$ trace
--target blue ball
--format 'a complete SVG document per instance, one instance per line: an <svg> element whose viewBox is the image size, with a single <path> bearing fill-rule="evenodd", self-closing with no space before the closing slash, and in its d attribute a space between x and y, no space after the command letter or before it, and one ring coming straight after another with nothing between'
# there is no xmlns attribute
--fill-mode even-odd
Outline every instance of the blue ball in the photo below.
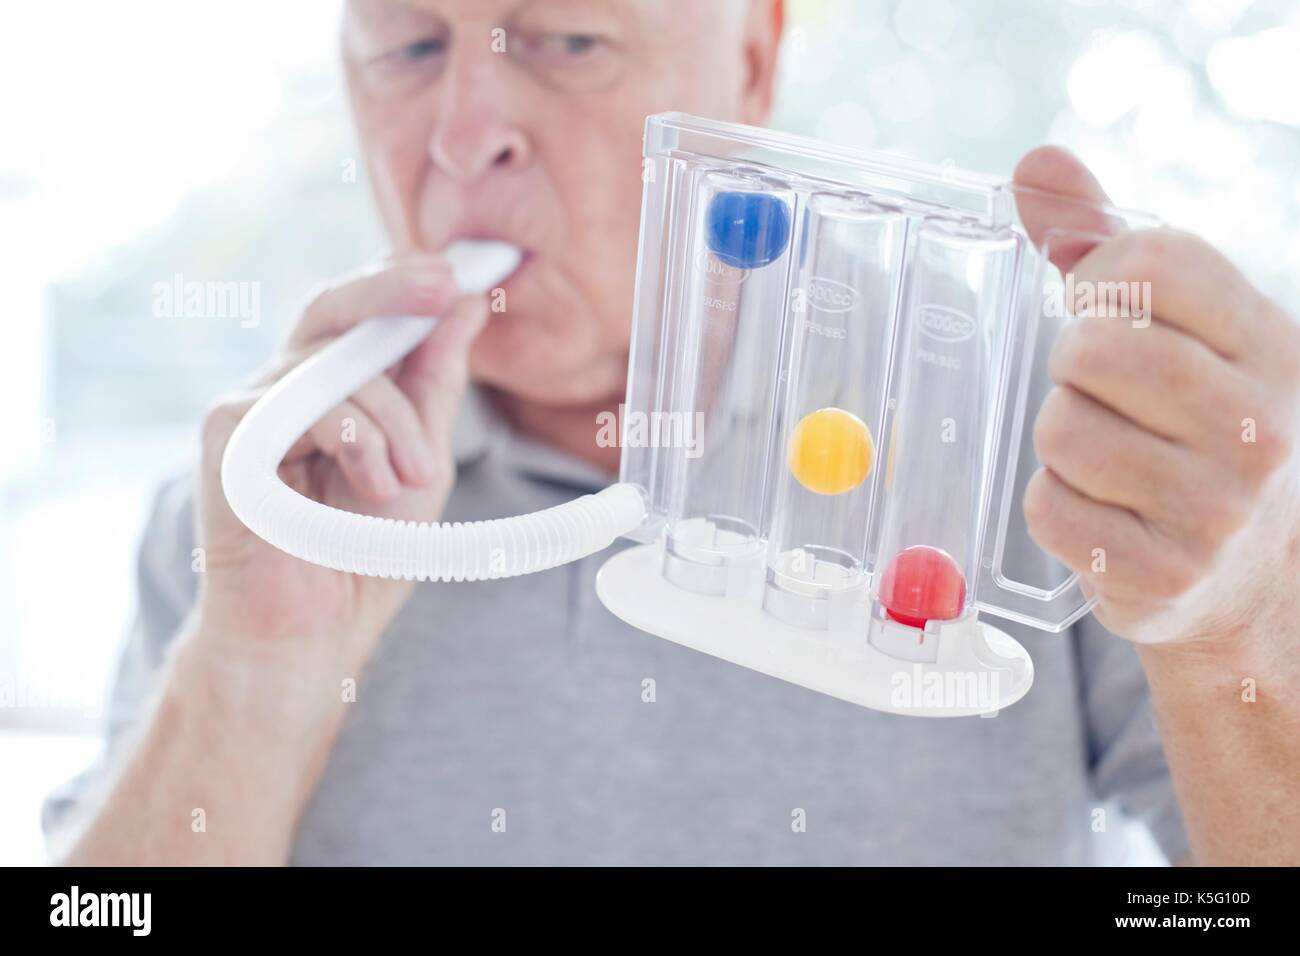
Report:
<svg viewBox="0 0 1300 956"><path fill-rule="evenodd" d="M734 268L749 269L767 265L783 254L791 237L790 212L787 203L780 197L764 193L742 192L719 192L711 200L706 215L707 247L719 260Z"/></svg>

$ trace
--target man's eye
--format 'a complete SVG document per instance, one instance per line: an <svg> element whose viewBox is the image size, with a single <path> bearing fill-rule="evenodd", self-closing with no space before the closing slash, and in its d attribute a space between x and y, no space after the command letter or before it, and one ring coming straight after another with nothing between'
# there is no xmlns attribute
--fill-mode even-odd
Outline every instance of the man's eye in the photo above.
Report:
<svg viewBox="0 0 1300 956"><path fill-rule="evenodd" d="M520 30L509 35L507 49L514 60L549 86L559 90L575 92L593 92L608 88L616 82L622 72L625 51L617 37L602 33L551 31L539 30Z"/></svg>
<svg viewBox="0 0 1300 956"><path fill-rule="evenodd" d="M374 95L391 96L408 94L416 91L437 78L445 67L450 38L440 35L431 35L413 41L390 47L387 51L372 55L361 64L360 76Z"/></svg>
<svg viewBox="0 0 1300 956"><path fill-rule="evenodd" d="M445 41L440 38L428 38L403 46L387 55L397 61L407 63L417 62L421 60L444 52L446 47Z"/></svg>
<svg viewBox="0 0 1300 956"><path fill-rule="evenodd" d="M371 62L371 66L384 73L389 73L409 67L420 66L445 53L447 46L446 38L438 37L428 37L400 46L378 55Z"/></svg>
<svg viewBox="0 0 1300 956"><path fill-rule="evenodd" d="M557 54L569 57L579 58L595 52L601 45L603 41L601 37L589 34L548 34L541 39L541 45L552 54Z"/></svg>

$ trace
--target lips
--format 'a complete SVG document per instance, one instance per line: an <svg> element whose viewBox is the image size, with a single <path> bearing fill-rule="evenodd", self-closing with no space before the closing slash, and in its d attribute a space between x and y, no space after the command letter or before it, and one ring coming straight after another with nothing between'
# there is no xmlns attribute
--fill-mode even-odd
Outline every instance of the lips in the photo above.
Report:
<svg viewBox="0 0 1300 956"><path fill-rule="evenodd" d="M517 268L501 283L500 287L508 297L520 281L527 278L535 258L535 254L529 250L523 249L523 255Z"/></svg>
<svg viewBox="0 0 1300 956"><path fill-rule="evenodd" d="M495 240L509 243L527 253L554 248L563 240L563 225L566 221L565 211L548 183L538 180L536 170L528 174L503 170L472 183L452 182L443 177L434 177L420 193L416 216L422 236L431 248L439 249L454 241L464 239Z"/></svg>

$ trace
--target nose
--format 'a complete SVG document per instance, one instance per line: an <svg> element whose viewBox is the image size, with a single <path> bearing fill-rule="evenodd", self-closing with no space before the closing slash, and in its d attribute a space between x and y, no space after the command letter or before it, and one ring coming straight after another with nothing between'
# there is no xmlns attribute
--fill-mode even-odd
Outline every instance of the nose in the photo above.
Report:
<svg viewBox="0 0 1300 956"><path fill-rule="evenodd" d="M432 130L429 148L432 161L438 170L455 179L469 181L477 179L493 168L519 167L527 163L529 152L528 136L511 120L510 85L501 82L500 67L497 63L481 62L472 64L449 64L449 74L445 79L438 117Z"/></svg>
<svg viewBox="0 0 1300 956"><path fill-rule="evenodd" d="M522 132L504 123L487 118L466 117L462 120L440 124L435 131L431 144L431 154L434 164L439 170L456 179L471 180L479 178L490 168L521 166L526 161L527 141Z"/></svg>

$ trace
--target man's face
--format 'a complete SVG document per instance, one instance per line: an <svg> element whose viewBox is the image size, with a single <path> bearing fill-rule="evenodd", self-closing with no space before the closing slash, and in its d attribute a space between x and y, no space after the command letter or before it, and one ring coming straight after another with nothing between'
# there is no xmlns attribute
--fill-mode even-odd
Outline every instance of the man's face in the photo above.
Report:
<svg viewBox="0 0 1300 956"><path fill-rule="evenodd" d="M525 250L524 264L504 286L506 311L495 313L472 349L471 370L476 379L522 398L555 405L610 399L624 390L641 192L641 136L646 115L670 109L747 122L762 122L770 94L770 51L753 39L752 14L743 0L348 0L342 47L357 128L386 227L398 249L440 249L456 238L502 238Z"/></svg>

